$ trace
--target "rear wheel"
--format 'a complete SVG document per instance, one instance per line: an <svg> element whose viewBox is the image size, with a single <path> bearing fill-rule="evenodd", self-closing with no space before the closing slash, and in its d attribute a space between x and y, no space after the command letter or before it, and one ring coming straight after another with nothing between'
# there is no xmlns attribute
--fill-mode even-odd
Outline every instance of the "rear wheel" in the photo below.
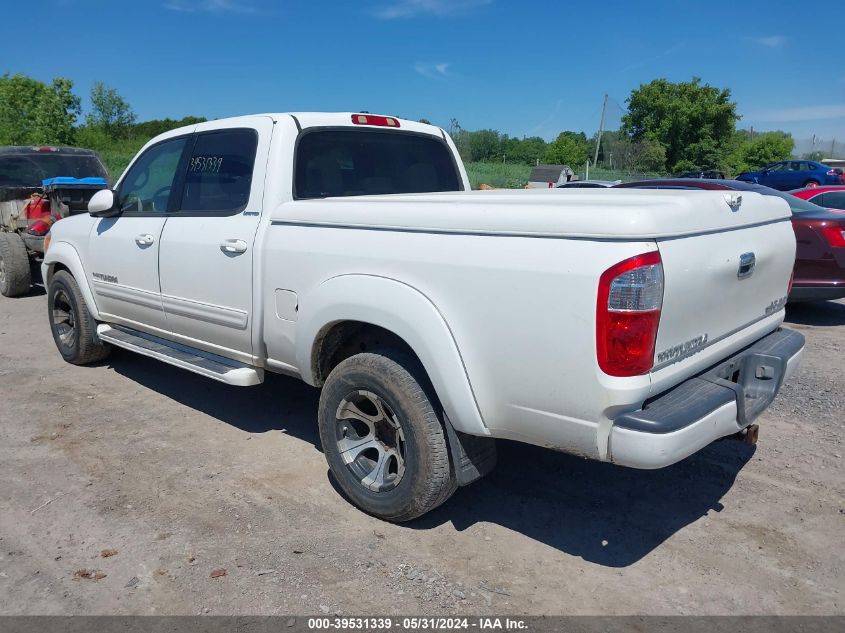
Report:
<svg viewBox="0 0 845 633"><path fill-rule="evenodd" d="M20 236L15 233L1 232L0 237L0 294L7 297L16 297L28 293L31 287L30 260L25 246Z"/></svg>
<svg viewBox="0 0 845 633"><path fill-rule="evenodd" d="M820 184L818 181L810 179L811 180L806 181L803 186L805 188L815 188L819 186Z"/></svg>
<svg viewBox="0 0 845 633"><path fill-rule="evenodd" d="M96 322L89 311L76 281L72 275L63 270L55 273L50 282L48 290L48 306L51 330L57 347L63 358L68 362L79 365L89 364L103 360L111 353L111 347L101 342L96 336Z"/></svg>
<svg viewBox="0 0 845 633"><path fill-rule="evenodd" d="M347 497L363 511L389 521L408 521L428 512L446 501L458 486L450 463L445 431L426 377L418 362L410 356L394 350L384 350L377 353L361 353L344 360L328 376L321 395L319 413L319 428L323 449L333 476Z"/></svg>

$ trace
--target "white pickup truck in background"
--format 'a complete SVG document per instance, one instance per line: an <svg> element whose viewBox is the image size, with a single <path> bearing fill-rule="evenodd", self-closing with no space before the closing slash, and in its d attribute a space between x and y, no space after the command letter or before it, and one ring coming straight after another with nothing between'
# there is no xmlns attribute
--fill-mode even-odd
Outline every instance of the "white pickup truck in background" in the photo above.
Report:
<svg viewBox="0 0 845 633"><path fill-rule="evenodd" d="M803 349L803 336L781 327L796 249L787 203L753 193L618 189L473 192L452 140L438 127L376 115L303 113L250 116L204 123L162 134L143 147L114 188L96 193L86 215L67 218L53 227L43 266L53 336L64 359L80 365L101 360L117 345L235 386L260 384L266 371L292 375L322 389L318 417L322 447L333 475L348 497L363 510L393 522L412 519L443 503L453 491L487 473L495 462L495 438L508 438L641 469L670 465L721 437L747 430L794 370Z"/></svg>

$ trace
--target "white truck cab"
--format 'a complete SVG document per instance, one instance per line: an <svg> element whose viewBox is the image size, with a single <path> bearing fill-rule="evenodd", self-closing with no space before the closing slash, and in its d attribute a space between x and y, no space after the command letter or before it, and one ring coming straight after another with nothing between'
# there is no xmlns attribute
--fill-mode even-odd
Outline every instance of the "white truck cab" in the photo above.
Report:
<svg viewBox="0 0 845 633"><path fill-rule="evenodd" d="M495 438L514 439L632 467L655 468L674 463L720 437L747 430L797 366L804 337L781 327L795 248L788 205L776 198L699 191L587 190L473 192L453 142L441 128L391 117L358 113L288 113L239 117L189 126L156 137L142 149L112 189L94 195L87 215L69 218L54 226L43 265L53 336L67 361L81 365L103 359L116 345L232 385L261 384L265 371L290 374L323 389L317 421L329 467L350 499L367 512L392 521L411 520L444 502L455 489L487 473L495 462Z"/></svg>

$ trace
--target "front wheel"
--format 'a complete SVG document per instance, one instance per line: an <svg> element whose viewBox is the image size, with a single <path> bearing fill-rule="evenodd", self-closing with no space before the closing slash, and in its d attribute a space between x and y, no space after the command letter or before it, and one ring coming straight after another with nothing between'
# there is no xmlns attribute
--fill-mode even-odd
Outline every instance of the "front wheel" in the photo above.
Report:
<svg viewBox="0 0 845 633"><path fill-rule="evenodd" d="M96 335L96 322L89 311L76 281L70 273L60 270L53 275L48 288L48 307L51 331L57 347L65 361L79 365L85 365L103 360L111 353L111 347L98 339Z"/></svg>
<svg viewBox="0 0 845 633"><path fill-rule="evenodd" d="M419 517L445 502L458 486L450 463L445 431L424 372L415 358L394 350L385 350L377 353L361 353L344 360L329 374L321 394L319 410L319 430L324 453L333 476L347 497L365 512L388 521L401 522Z"/></svg>

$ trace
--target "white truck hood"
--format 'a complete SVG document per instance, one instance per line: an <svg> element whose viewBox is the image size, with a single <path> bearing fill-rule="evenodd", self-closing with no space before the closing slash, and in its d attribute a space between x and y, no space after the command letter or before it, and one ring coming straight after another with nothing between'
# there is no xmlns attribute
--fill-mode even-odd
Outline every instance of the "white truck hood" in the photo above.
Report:
<svg viewBox="0 0 845 633"><path fill-rule="evenodd" d="M295 201L280 205L271 215L273 222L285 223L419 231L627 240L657 239L711 233L785 220L791 217L789 206L783 199L750 192L720 191L607 189L603 190L543 189L537 190L505 190L345 197Z"/></svg>

